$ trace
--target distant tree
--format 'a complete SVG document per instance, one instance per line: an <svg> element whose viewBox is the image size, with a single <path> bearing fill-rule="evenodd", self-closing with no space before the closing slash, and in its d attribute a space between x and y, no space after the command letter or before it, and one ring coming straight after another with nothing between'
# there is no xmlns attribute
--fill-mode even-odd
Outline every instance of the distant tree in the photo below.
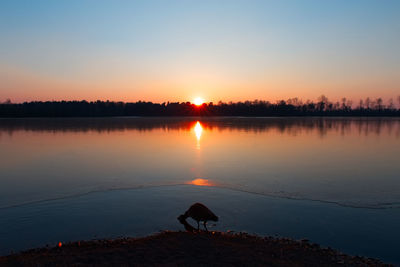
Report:
<svg viewBox="0 0 400 267"><path fill-rule="evenodd" d="M365 105L366 109L370 109L371 105L370 107L371 104L371 101L369 97L367 97L365 101Z"/></svg>
<svg viewBox="0 0 400 267"><path fill-rule="evenodd" d="M388 102L388 109L391 110L395 109L394 102L393 98L390 98Z"/></svg>
<svg viewBox="0 0 400 267"><path fill-rule="evenodd" d="M340 103L337 101L334 105L334 110L339 110L340 108Z"/></svg>
<svg viewBox="0 0 400 267"><path fill-rule="evenodd" d="M376 106L377 104L376 108L379 110L382 110L383 106L383 102L382 98L377 98L376 101Z"/></svg>
<svg viewBox="0 0 400 267"><path fill-rule="evenodd" d="M297 106L297 100L296 102L295 98L289 98L286 102L288 103L286 104Z"/></svg>
<svg viewBox="0 0 400 267"><path fill-rule="evenodd" d="M318 97L318 101L317 106L318 110L322 112L323 111L324 111L328 103L328 98L324 95L320 95L322 96Z"/></svg>
<svg viewBox="0 0 400 267"><path fill-rule="evenodd" d="M372 109L376 109L377 105L376 104L376 100L371 100L370 104L370 108Z"/></svg>
<svg viewBox="0 0 400 267"><path fill-rule="evenodd" d="M328 98L324 95L322 95L318 97L318 101L321 102L328 103Z"/></svg>
<svg viewBox="0 0 400 267"><path fill-rule="evenodd" d="M359 101L359 108L360 110L363 109L364 105L363 101L361 98Z"/></svg>
<svg viewBox="0 0 400 267"><path fill-rule="evenodd" d="M301 101L298 97L293 97L295 98L291 98L286 101L288 103L286 104L292 105L298 107L303 105L302 99Z"/></svg>
<svg viewBox="0 0 400 267"><path fill-rule="evenodd" d="M277 105L283 106L287 105L286 104L285 100L279 100L278 102L277 100Z"/></svg>
<svg viewBox="0 0 400 267"><path fill-rule="evenodd" d="M7 100L2 103L4 104L12 104L11 100L8 98L9 99L5 99Z"/></svg>
<svg viewBox="0 0 400 267"><path fill-rule="evenodd" d="M352 107L353 101L351 100L347 100L346 104L346 108L349 109L353 108Z"/></svg>
<svg viewBox="0 0 400 267"><path fill-rule="evenodd" d="M346 103L347 99L344 97L340 100L342 100L342 109L345 110L347 109Z"/></svg>

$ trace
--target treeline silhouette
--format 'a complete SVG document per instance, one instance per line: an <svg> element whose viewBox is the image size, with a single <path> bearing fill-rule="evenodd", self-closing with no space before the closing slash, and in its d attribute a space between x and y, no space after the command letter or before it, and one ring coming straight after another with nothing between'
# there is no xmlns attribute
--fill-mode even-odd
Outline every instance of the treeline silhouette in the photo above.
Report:
<svg viewBox="0 0 400 267"><path fill-rule="evenodd" d="M189 102L161 103L163 104L139 101L134 103L103 101L96 101L92 102L84 101L55 101L39 102L39 101L14 104L10 101L0 104L0 117L93 117L116 116L400 116L400 109L396 109L392 99L388 105L384 105L381 98L374 100L367 99L361 100L357 106L353 109L353 103L345 98L340 102L330 102L325 96L321 96L317 102L309 101L303 102L295 97L286 101L282 100L275 103L260 100L240 102L231 102L205 103L201 106L197 106Z"/></svg>

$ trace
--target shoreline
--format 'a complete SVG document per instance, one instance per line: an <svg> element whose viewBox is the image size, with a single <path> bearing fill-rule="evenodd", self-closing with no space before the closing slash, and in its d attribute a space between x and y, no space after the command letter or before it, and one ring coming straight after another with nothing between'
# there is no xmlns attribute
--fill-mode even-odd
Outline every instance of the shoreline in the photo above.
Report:
<svg viewBox="0 0 400 267"><path fill-rule="evenodd" d="M307 240L295 240L287 238L263 237L245 233L209 232L202 231L195 233L180 231L164 231L156 234L138 238L131 237L127 238L94 240L69 242L56 247L50 247L38 248L0 257L0 266L86 266L139 265L220 265L233 265L258 266L263 265L276 266L391 266L377 259L348 255L330 248L324 248L317 244L311 243Z"/></svg>

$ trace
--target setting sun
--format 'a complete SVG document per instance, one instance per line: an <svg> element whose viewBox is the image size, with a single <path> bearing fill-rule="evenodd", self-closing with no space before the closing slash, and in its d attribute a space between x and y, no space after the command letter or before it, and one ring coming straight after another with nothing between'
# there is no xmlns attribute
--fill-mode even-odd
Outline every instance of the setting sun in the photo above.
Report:
<svg viewBox="0 0 400 267"><path fill-rule="evenodd" d="M202 105L204 102L204 100L203 99L198 97L199 98L194 99L194 104L198 106Z"/></svg>

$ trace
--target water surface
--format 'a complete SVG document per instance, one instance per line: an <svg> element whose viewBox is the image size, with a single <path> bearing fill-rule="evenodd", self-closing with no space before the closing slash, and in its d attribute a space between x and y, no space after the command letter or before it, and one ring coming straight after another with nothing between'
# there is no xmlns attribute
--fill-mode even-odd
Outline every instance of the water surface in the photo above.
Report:
<svg viewBox="0 0 400 267"><path fill-rule="evenodd" d="M253 233L305 238L355 254L378 257L400 263L393 248L400 235L397 225L400 220L400 167L398 156L400 149L400 120L395 118L146 118L81 118L77 119L0 119L0 253L7 253L12 249L23 249L57 241L132 235L145 235L163 229L181 229L176 219L193 201L204 202L222 218L215 229L245 231ZM16 237L25 232L26 240Z"/></svg>

